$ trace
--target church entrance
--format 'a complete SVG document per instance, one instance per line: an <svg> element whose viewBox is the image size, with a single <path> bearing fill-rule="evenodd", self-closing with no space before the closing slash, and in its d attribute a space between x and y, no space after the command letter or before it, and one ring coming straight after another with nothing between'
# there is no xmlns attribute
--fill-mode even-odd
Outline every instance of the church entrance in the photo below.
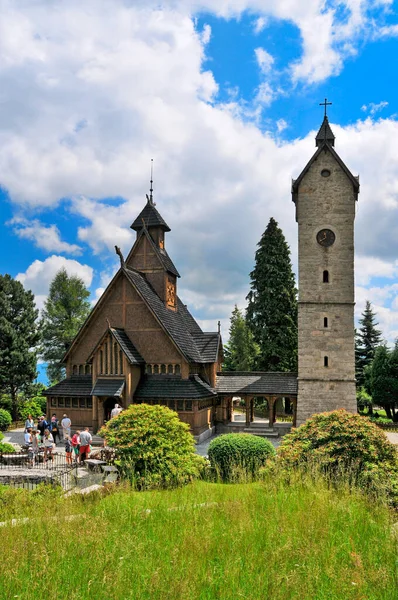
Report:
<svg viewBox="0 0 398 600"><path fill-rule="evenodd" d="M111 412L115 405L117 403L121 405L121 400L117 398L113 397L109 397L103 401L103 421L105 422L110 420L111 416Z"/></svg>

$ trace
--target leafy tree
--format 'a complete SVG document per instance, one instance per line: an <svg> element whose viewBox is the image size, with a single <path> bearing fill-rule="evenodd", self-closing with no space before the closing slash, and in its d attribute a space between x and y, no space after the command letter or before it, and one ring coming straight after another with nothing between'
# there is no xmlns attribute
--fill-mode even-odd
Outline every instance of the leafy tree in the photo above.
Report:
<svg viewBox="0 0 398 600"><path fill-rule="evenodd" d="M376 315L372 308L371 303L367 300L361 319L359 319L360 329L356 332L355 345L355 358L357 387L366 386L366 369L370 366L375 354L376 349L382 342L382 332L377 328Z"/></svg>
<svg viewBox="0 0 398 600"><path fill-rule="evenodd" d="M251 290L247 296L248 304L246 319L255 341L261 347L255 366L260 370L283 371L297 371L297 292L290 257L290 250L282 231L275 220L271 218L266 229L261 238L256 252L254 270L250 273L251 283Z"/></svg>
<svg viewBox="0 0 398 600"><path fill-rule="evenodd" d="M40 340L37 324L38 311L35 306L34 297L30 291L26 291L20 282L15 280L8 274L0 277L0 393L9 396L11 400L11 410L13 418L17 420L18 400L18 394L26 389L36 377L37 354L36 347Z"/></svg>
<svg viewBox="0 0 398 600"><path fill-rule="evenodd" d="M389 350L386 345L382 345L377 348L373 361L370 368L370 383L372 396L374 405L382 406L385 410L388 418L392 419L394 422L398 422L398 349L397 344L393 350Z"/></svg>
<svg viewBox="0 0 398 600"><path fill-rule="evenodd" d="M61 362L67 349L90 312L90 304L88 300L90 293L85 286L83 280L76 276L69 276L64 268L57 273L50 286L49 295L45 303L41 319L42 337L41 357L47 362L47 374L50 382L54 383L64 378L65 370Z"/></svg>
<svg viewBox="0 0 398 600"><path fill-rule="evenodd" d="M236 304L231 316L229 334L230 334L229 341L225 346L225 352L224 369L228 371L249 371L254 368L256 359L259 353L259 347L254 340L253 335L246 322L245 318Z"/></svg>

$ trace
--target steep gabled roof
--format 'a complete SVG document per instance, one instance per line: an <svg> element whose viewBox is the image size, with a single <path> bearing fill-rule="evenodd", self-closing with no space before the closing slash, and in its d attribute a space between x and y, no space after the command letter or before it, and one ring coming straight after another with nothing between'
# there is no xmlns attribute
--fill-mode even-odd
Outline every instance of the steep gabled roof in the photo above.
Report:
<svg viewBox="0 0 398 600"><path fill-rule="evenodd" d="M302 171L298 178L292 181L292 199L294 203L297 200L298 188L302 180L314 162L315 162L322 151L329 151L332 155L341 168L345 173L352 183L354 190L355 194L355 198L357 201L357 196L359 192L359 177L353 175L334 149L327 141L323 141Z"/></svg>
<svg viewBox="0 0 398 600"><path fill-rule="evenodd" d="M173 262L167 252L164 248L159 248L152 238L146 227L142 227L133 246L126 259L126 263L128 263L130 258L133 254L141 238L145 235L158 258L161 264L165 270L173 274L177 277L181 277Z"/></svg>
<svg viewBox="0 0 398 600"><path fill-rule="evenodd" d="M148 197L147 203L144 208L140 213L130 227L136 231L140 231L143 226L143 221L147 228L152 227L159 227L166 231L171 231L169 227L159 213L155 207L154 203Z"/></svg>
<svg viewBox="0 0 398 600"><path fill-rule="evenodd" d="M145 364L144 360L125 331L124 329L115 328L109 327L104 333L98 342L90 353L86 361L87 362L91 361L95 353L100 346L108 335L110 334L118 344L121 350L122 350L130 364L135 365L140 365Z"/></svg>
<svg viewBox="0 0 398 600"><path fill-rule="evenodd" d="M324 119L318 132L316 138L316 147L320 146L323 142L327 141L331 146L334 146L335 138L330 126L327 115L325 115Z"/></svg>
<svg viewBox="0 0 398 600"><path fill-rule="evenodd" d="M213 363L217 361L219 348L221 337L218 332L201 332L199 333L193 333L191 334L205 362Z"/></svg>

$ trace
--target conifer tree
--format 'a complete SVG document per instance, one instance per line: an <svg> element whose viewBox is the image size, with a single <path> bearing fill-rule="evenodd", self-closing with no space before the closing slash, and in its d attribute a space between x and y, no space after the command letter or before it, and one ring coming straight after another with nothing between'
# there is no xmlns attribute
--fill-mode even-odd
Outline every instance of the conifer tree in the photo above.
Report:
<svg viewBox="0 0 398 600"><path fill-rule="evenodd" d="M37 376L37 351L36 347L40 339L37 323L38 310L36 308L32 292L25 290L22 284L7 274L0 276L0 393L9 395L11 399L11 407L13 419L17 420L18 404L18 395L27 390Z"/></svg>
<svg viewBox="0 0 398 600"><path fill-rule="evenodd" d="M266 229L259 242L255 257L255 267L250 274L251 282L251 290L247 296L248 304L246 316L247 322L260 351L256 364L257 370L286 371L297 371L297 294L290 256L290 250L282 231L275 220L271 218Z"/></svg>
<svg viewBox="0 0 398 600"><path fill-rule="evenodd" d="M356 332L355 343L355 361L356 371L357 387L366 386L366 369L369 368L374 358L376 349L382 343L382 332L377 328L376 315L373 310L370 301L367 300L361 319L359 319L360 329Z"/></svg>
<svg viewBox="0 0 398 600"><path fill-rule="evenodd" d="M49 295L44 305L41 322L42 336L41 356L47 363L47 374L51 383L56 383L65 377L65 370L62 364L62 359L67 349L90 312L90 304L88 300L90 293L85 286L83 280L76 276L69 276L64 268L57 273L50 286Z"/></svg>
<svg viewBox="0 0 398 600"><path fill-rule="evenodd" d="M252 333L247 324L244 316L235 304L230 321L229 336L229 341L225 346L225 352L224 369L227 371L251 371L255 366L256 359L259 352L259 347L255 342Z"/></svg>
<svg viewBox="0 0 398 600"><path fill-rule="evenodd" d="M384 407L387 417L391 418L394 422L398 422L398 347L396 343L394 350L390 350L384 344L377 347L372 363L369 368L370 374L370 382L373 404Z"/></svg>

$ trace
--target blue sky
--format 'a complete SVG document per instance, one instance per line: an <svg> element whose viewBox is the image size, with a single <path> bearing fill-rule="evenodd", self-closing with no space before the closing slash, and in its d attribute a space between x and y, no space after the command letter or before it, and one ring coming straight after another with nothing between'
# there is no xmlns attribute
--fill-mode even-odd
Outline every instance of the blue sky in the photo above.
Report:
<svg viewBox="0 0 398 600"><path fill-rule="evenodd" d="M150 158L154 158L155 199L159 210L171 228L165 244L180 272L179 293L205 330L215 330L219 319L227 339L229 318L235 303L244 308L256 245L271 216L279 222L291 247L293 264L297 270L297 229L290 192L291 177L297 177L315 149L314 136L324 113L319 104L326 97L333 101L328 113L336 138L336 150L361 182L356 223L356 312L359 316L367 298L374 304L385 338L391 342L398 336L398 116L397 93L398 21L397 4L388 0L331 2L286 0L133 0L63 0L3 1L0 8L0 199L1 206L0 273L9 272L35 293L39 308L43 306L51 279L61 266L82 277L96 302L119 264L112 248L117 244L127 253L135 238L129 226L144 205L149 185Z"/></svg>

